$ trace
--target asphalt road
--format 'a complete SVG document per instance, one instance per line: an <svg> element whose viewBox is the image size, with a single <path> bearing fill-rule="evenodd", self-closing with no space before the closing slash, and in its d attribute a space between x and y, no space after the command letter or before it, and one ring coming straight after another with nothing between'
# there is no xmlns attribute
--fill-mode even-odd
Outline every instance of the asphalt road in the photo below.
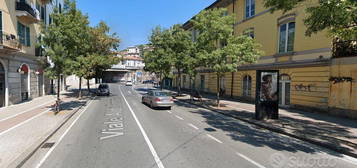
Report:
<svg viewBox="0 0 357 168"><path fill-rule="evenodd" d="M132 87L113 84L109 86L113 95L106 97L97 97L73 123L66 132L59 131L57 140L50 150L46 150L37 164L38 167L49 168L59 167L64 168L99 168L103 167L128 168L150 168L154 167L165 168L228 168L239 167L248 168L252 167L266 168L270 167L277 168L300 167L336 167L353 168L357 167L357 163L355 159L289 137L283 136L213 112L178 102L171 110L159 109L154 110L141 103L141 94L148 90L143 86Z"/></svg>

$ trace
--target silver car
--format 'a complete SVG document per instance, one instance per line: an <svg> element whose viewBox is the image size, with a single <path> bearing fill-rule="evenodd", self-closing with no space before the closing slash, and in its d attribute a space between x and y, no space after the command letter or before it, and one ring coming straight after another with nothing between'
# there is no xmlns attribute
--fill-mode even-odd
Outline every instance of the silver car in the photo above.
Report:
<svg viewBox="0 0 357 168"><path fill-rule="evenodd" d="M173 105L173 99L170 93L168 92L156 90L152 90L154 91L150 91L142 97L142 103L147 104L152 108L159 107L166 107L170 109Z"/></svg>

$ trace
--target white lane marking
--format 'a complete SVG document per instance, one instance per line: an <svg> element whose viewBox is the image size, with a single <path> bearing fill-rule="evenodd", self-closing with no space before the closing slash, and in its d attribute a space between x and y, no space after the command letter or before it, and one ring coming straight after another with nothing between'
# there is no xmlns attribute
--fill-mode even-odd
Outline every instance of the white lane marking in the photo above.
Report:
<svg viewBox="0 0 357 168"><path fill-rule="evenodd" d="M265 167L258 163L254 161L248 157L240 153L236 152L237 155L241 157L255 165L259 168L265 168Z"/></svg>
<svg viewBox="0 0 357 168"><path fill-rule="evenodd" d="M22 114L33 110L49 103L55 101L53 100L46 102L42 104L29 109L22 112L8 117L1 119L0 118L0 122L7 120Z"/></svg>
<svg viewBox="0 0 357 168"><path fill-rule="evenodd" d="M223 143L223 142L209 134L206 134L208 137L214 140L219 143Z"/></svg>
<svg viewBox="0 0 357 168"><path fill-rule="evenodd" d="M175 115L175 117L181 120L184 120L182 117Z"/></svg>
<svg viewBox="0 0 357 168"><path fill-rule="evenodd" d="M10 131L15 129L23 125L36 118L50 111L52 109L48 109L44 111L24 121L4 131L0 133L0 136L3 136L1 135L8 133L6 132L10 132Z"/></svg>
<svg viewBox="0 0 357 168"><path fill-rule="evenodd" d="M131 91L128 91L129 94L132 94Z"/></svg>
<svg viewBox="0 0 357 168"><path fill-rule="evenodd" d="M197 130L200 129L194 125L190 123L188 125Z"/></svg>
<svg viewBox="0 0 357 168"><path fill-rule="evenodd" d="M95 96L90 103L84 108L78 116L71 124L67 129L61 136L58 141L46 154L36 166L36 168L38 168L42 166L42 165L49 156L57 146L58 146L65 136L74 125L79 119L82 115L87 109L91 104L95 98Z"/></svg>
<svg viewBox="0 0 357 168"><path fill-rule="evenodd" d="M173 113L171 111L166 111L171 114Z"/></svg>
<svg viewBox="0 0 357 168"><path fill-rule="evenodd" d="M161 160L153 146L144 129L143 128L136 115L129 104L122 92L119 85L119 89L122 96L130 111L138 126L148 146L153 156L156 163L159 168L164 168L164 167Z"/></svg>

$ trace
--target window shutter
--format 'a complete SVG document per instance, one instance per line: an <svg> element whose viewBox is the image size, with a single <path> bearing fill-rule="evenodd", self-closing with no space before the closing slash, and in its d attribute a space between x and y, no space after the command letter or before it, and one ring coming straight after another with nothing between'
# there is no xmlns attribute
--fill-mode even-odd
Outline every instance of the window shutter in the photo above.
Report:
<svg viewBox="0 0 357 168"><path fill-rule="evenodd" d="M18 35L19 39L21 44L25 44L24 37L23 32L24 34L23 29L23 25L19 22L17 23Z"/></svg>
<svg viewBox="0 0 357 168"><path fill-rule="evenodd" d="M30 28L28 27L26 27L26 45L28 46L32 45L29 43L31 43L30 38Z"/></svg>

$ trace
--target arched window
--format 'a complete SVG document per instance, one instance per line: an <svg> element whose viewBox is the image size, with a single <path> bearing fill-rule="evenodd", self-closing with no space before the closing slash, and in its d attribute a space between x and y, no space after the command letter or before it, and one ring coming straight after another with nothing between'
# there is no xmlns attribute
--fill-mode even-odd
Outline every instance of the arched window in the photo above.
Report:
<svg viewBox="0 0 357 168"><path fill-rule="evenodd" d="M243 96L251 96L251 88L252 88L251 86L252 80L251 76L247 75L245 77L244 75L243 82Z"/></svg>

